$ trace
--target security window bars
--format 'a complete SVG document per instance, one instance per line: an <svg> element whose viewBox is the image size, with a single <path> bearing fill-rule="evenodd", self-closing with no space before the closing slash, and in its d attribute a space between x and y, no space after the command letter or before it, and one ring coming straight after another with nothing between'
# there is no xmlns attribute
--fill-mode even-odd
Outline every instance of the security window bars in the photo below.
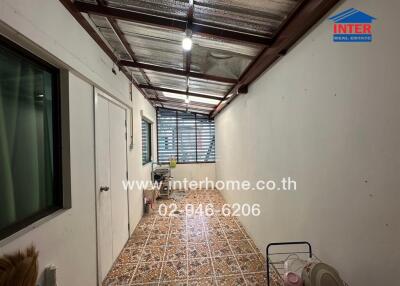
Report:
<svg viewBox="0 0 400 286"><path fill-rule="evenodd" d="M207 116L199 114L185 112L159 108L157 112L158 154L158 163L167 163L173 158L177 160L177 163L204 163L215 162L215 130L214 121Z"/></svg>

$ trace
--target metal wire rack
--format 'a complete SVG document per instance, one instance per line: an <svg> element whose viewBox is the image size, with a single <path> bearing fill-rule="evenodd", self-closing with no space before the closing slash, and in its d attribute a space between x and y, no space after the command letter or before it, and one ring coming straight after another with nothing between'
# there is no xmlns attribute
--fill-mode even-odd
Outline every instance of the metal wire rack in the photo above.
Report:
<svg viewBox="0 0 400 286"><path fill-rule="evenodd" d="M285 242L271 243L267 246L266 250L267 268L267 286L284 286L284 265L285 261L292 257L295 257L307 261L318 262L322 262L318 257L313 254L311 243L304 241L297 242ZM345 286L349 286L348 284L344 282Z"/></svg>

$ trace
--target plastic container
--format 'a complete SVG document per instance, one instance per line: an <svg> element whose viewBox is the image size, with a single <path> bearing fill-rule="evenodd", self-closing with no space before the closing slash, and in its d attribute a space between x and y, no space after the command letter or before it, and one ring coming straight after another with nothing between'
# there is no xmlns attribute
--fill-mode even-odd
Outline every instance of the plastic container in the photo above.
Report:
<svg viewBox="0 0 400 286"><path fill-rule="evenodd" d="M304 260L299 258L297 255L291 255L293 256L289 256L284 263L285 274L291 272L297 274L300 278L303 270L306 265L307 265L307 261Z"/></svg>
<svg viewBox="0 0 400 286"><path fill-rule="evenodd" d="M293 272L286 272L284 275L284 286L303 286L303 281L301 277L297 274Z"/></svg>

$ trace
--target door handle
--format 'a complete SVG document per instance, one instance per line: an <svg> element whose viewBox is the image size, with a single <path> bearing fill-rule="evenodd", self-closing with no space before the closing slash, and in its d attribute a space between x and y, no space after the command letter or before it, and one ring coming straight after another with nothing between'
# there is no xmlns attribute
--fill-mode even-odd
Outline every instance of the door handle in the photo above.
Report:
<svg viewBox="0 0 400 286"><path fill-rule="evenodd" d="M105 192L109 191L110 188L107 186L100 186L100 192Z"/></svg>

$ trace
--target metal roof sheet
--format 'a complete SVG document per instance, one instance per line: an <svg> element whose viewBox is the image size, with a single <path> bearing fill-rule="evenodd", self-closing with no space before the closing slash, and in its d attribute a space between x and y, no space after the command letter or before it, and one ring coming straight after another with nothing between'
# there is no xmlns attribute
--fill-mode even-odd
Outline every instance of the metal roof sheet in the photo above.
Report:
<svg viewBox="0 0 400 286"><path fill-rule="evenodd" d="M295 7L299 0L283 0L279 1L273 0L253 0L249 1L235 0L195 0L194 21L208 25L217 26L228 29L259 35L267 36L272 38L286 18Z"/></svg>
<svg viewBox="0 0 400 286"><path fill-rule="evenodd" d="M94 27L117 57L125 66L137 84L142 85L142 90L146 97L154 101L154 106L166 106L168 101L176 108L190 109L191 104L186 104L184 100L186 96L179 93L186 92L202 94L204 98L189 96L194 109L204 112L211 110L220 102L214 98L206 98L210 96L224 98L267 46L263 41L267 42L274 37L287 18L303 0L194 0L193 15L191 20L189 0L107 0L103 6L96 0L77 0L90 4L92 10L85 10ZM182 24L190 28L192 20L197 27L191 35L194 46L188 55L182 48L182 41L186 36L186 31L182 30ZM165 96L163 89L171 89L174 96ZM118 8L118 12L111 12L104 8ZM121 13L119 17L114 14L106 18L107 12L112 13ZM224 33L234 32L237 34L224 37ZM201 27L211 27L211 30L201 30ZM141 21L135 21L135 17L139 17ZM162 88L157 91L150 88ZM186 65L189 58L191 65ZM148 22L146 16L152 17ZM195 74L204 75L197 78Z"/></svg>
<svg viewBox="0 0 400 286"><path fill-rule="evenodd" d="M183 52L181 44L182 40L185 36L183 32L149 25L118 20L117 22L125 36L125 37L135 54L135 58L139 62L151 64L166 67L183 69Z"/></svg>

